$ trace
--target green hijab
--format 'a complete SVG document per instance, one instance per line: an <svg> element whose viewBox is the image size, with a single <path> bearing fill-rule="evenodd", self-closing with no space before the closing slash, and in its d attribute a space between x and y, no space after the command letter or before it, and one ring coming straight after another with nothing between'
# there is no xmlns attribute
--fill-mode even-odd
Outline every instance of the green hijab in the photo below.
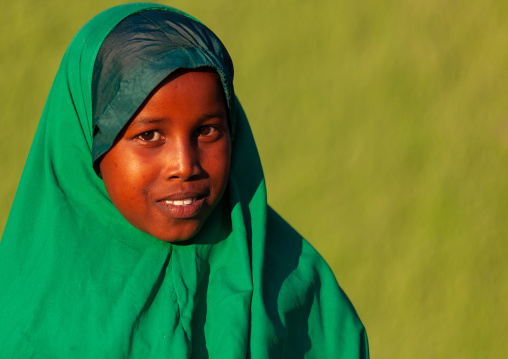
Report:
<svg viewBox="0 0 508 359"><path fill-rule="evenodd" d="M107 107L118 96L110 94L101 111L100 104L109 85L97 85L98 64L107 63L95 60L106 37L123 19L146 10L165 10L201 28L197 20L172 8L156 4L133 3L105 10L88 22L77 34L66 51L52 87L33 142L0 245L0 357L13 358L189 358L368 358L366 333L353 307L338 285L329 267L311 246L267 205L264 178L255 143L246 117L234 94L227 53L208 29L202 32L203 45L196 44L189 58L195 61L206 52L217 55L204 61L221 75L234 132L231 171L226 193L197 236L183 243L173 244L160 241L130 225L114 207L94 166L94 161L109 148L111 140L128 120L129 109L119 106L125 114L108 113ZM176 57L169 56L166 65L149 72L159 77L149 80L142 76L143 89L125 87L136 107L172 70L186 66L173 61ZM121 88L129 75L122 75L118 83ZM181 34L168 42L178 41L186 35ZM99 78L106 78L111 71L106 71Z"/></svg>

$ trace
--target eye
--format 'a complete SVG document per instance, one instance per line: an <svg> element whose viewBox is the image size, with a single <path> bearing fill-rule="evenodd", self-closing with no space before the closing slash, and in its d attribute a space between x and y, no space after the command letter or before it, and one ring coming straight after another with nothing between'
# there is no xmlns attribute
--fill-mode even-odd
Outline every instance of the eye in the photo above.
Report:
<svg viewBox="0 0 508 359"><path fill-rule="evenodd" d="M160 132L153 130L151 131L149 131L139 134L136 138L143 141L150 142L155 142L160 140L161 138L162 137Z"/></svg>
<svg viewBox="0 0 508 359"><path fill-rule="evenodd" d="M208 125L204 126L201 126L198 130L198 135L208 137L216 135L218 133L218 129L212 126Z"/></svg>

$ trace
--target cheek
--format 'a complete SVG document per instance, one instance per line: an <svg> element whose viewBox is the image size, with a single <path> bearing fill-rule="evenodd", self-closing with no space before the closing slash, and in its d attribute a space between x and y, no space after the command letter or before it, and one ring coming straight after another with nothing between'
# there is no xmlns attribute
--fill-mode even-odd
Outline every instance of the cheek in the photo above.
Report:
<svg viewBox="0 0 508 359"><path fill-rule="evenodd" d="M204 159L202 164L206 172L209 174L211 182L217 187L216 190L222 192L224 189L227 183L229 175L231 159L231 153L229 141L228 141L220 146L216 146L212 151L206 151Z"/></svg>
<svg viewBox="0 0 508 359"><path fill-rule="evenodd" d="M107 191L114 204L118 207L125 203L136 200L136 195L145 191L143 184L146 182L145 174L142 170L142 163L134 156L130 156L129 153L115 147L105 155L100 165L101 174Z"/></svg>

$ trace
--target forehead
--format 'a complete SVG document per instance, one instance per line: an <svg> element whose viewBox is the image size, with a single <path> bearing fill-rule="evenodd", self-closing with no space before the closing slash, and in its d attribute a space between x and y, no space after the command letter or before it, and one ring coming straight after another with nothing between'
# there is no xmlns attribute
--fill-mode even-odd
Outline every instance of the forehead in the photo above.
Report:
<svg viewBox="0 0 508 359"><path fill-rule="evenodd" d="M198 71L190 70L184 70L178 71L171 75L156 88L145 101L133 117L133 124L142 123L153 122L167 118L172 119L185 118L189 120L204 120L215 117L228 118L228 114L224 92L218 75L213 71L203 69Z"/></svg>
<svg viewBox="0 0 508 359"><path fill-rule="evenodd" d="M147 96L147 100L156 97L162 97L160 89L164 89L166 92L170 91L174 96L181 92L185 92L187 90L207 92L219 95L222 102L226 105L225 94L220 77L216 71L212 68L202 67L204 68L192 69L178 69L172 73L167 77Z"/></svg>

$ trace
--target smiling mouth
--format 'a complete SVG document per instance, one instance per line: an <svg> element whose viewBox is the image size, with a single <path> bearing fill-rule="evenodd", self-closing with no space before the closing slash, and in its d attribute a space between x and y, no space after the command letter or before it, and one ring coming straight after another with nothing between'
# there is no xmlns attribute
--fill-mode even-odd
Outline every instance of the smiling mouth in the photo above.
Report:
<svg viewBox="0 0 508 359"><path fill-rule="evenodd" d="M198 197L194 197L192 198L185 199L179 200L166 200L164 201L166 204L178 206L187 206L192 204L198 200Z"/></svg>
<svg viewBox="0 0 508 359"><path fill-rule="evenodd" d="M170 216L174 218L191 218L196 216L200 213L205 203L206 194L193 194L189 193L187 194L177 194L164 199L157 202L158 207Z"/></svg>

